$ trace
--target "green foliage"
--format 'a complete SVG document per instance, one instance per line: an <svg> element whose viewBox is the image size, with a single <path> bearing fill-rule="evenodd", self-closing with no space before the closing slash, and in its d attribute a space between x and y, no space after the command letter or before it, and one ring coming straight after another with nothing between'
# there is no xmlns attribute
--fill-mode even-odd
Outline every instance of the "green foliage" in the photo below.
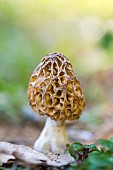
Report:
<svg viewBox="0 0 113 170"><path fill-rule="evenodd" d="M85 145L82 144L78 142L74 142L74 143L70 145L68 144L66 145L67 149L66 151L70 153L72 157L73 156L75 159L75 160L79 161L80 160L85 160L83 159L87 158L89 152L92 152L93 150L97 150L96 145L95 144Z"/></svg>
<svg viewBox="0 0 113 170"><path fill-rule="evenodd" d="M102 38L100 42L100 44L102 47L103 48L109 48L109 46L113 45L113 33L111 32L106 32Z"/></svg>
<svg viewBox="0 0 113 170"><path fill-rule="evenodd" d="M108 140L102 139L101 139L97 141L97 145L99 145L99 150L95 144L85 145L84 145L80 143L76 142L70 145L68 143L67 148L66 152L67 151L68 152L75 158L76 162L77 163L72 164L68 169L69 170L88 170L93 170L97 169L102 170L111 170L113 167L113 137Z"/></svg>

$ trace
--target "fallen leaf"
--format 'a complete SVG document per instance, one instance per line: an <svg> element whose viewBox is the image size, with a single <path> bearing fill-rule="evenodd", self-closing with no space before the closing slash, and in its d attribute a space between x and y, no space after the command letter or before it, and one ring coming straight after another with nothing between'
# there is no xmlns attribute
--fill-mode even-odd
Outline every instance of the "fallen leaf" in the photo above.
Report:
<svg viewBox="0 0 113 170"><path fill-rule="evenodd" d="M11 159L15 160L15 159L24 163L28 165L46 165L59 167L63 166L68 165L74 162L74 160L70 155L69 153L61 154L54 154L49 152L46 154L41 153L27 146L21 145L12 144L7 142L0 142L0 160L1 164L6 163Z"/></svg>
<svg viewBox="0 0 113 170"><path fill-rule="evenodd" d="M1 164L6 163L10 160L15 160L15 157L13 155L9 155L2 153L0 153L0 165L3 165Z"/></svg>

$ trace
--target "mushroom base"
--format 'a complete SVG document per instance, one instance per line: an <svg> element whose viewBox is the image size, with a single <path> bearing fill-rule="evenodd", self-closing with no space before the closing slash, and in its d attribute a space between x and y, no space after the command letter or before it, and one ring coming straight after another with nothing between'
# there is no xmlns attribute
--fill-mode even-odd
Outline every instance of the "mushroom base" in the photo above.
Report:
<svg viewBox="0 0 113 170"><path fill-rule="evenodd" d="M39 137L36 141L34 145L34 149L40 152L41 152L45 153L49 151L53 153L64 153L66 146L66 145L68 142L65 126L65 124L61 122L57 122L49 118L47 118L45 126Z"/></svg>

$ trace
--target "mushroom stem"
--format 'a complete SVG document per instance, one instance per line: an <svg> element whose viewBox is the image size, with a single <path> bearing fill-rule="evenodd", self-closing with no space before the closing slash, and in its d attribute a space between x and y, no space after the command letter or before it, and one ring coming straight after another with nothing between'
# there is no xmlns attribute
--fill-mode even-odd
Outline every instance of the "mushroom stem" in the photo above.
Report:
<svg viewBox="0 0 113 170"><path fill-rule="evenodd" d="M50 151L54 153L64 153L66 145L68 142L66 131L65 124L64 122L56 121L53 120L49 118L47 118L45 125L45 126L39 137L36 141L34 145L34 149L41 152L45 152L43 153Z"/></svg>

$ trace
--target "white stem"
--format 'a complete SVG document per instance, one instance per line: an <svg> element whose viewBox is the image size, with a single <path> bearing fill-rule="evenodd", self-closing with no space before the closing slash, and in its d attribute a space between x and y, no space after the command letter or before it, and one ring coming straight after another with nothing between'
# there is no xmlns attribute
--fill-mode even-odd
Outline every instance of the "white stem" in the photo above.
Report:
<svg viewBox="0 0 113 170"><path fill-rule="evenodd" d="M43 153L50 151L54 153L64 153L66 146L67 142L68 143L66 131L64 123L58 122L55 121L49 118L47 118L45 126L41 133L39 137L36 141L34 145L34 149L41 152L45 152Z"/></svg>

